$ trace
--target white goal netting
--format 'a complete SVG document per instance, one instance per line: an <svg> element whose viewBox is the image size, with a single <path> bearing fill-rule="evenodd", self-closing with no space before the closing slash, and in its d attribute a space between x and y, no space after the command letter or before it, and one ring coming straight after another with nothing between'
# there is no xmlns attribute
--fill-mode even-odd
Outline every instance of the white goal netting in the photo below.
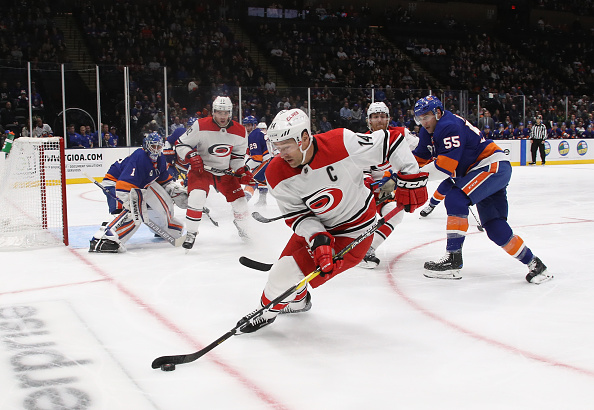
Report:
<svg viewBox="0 0 594 410"><path fill-rule="evenodd" d="M4 159L4 153L0 153L0 249L25 248L37 247L67 243L67 229L64 166L64 151L62 139L58 137L42 138L28 138L22 137L15 140L9 154Z"/></svg>

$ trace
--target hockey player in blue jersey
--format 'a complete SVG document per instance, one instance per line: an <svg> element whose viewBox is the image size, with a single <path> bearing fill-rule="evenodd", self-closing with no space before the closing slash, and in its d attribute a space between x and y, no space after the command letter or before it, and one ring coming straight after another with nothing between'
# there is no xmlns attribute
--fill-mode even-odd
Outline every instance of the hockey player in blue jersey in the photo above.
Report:
<svg viewBox="0 0 594 410"><path fill-rule="evenodd" d="M541 283L552 278L543 262L531 252L520 237L514 234L507 221L508 207L506 188L510 180L512 170L511 165L503 151L491 140L485 139L477 128L463 118L444 109L440 100L433 96L427 96L417 101L414 108L415 119L422 127L419 136L419 144L413 152L423 172L429 172L429 179L442 179L450 177L454 180L454 185L445 198L445 205L447 213L447 231L446 254L441 260L425 262L425 276L433 278L459 279L458 274L463 265L462 248L468 226L469 205L476 204L481 222L489 238L509 254L528 266L529 271L525 279L531 283Z"/></svg>
<svg viewBox="0 0 594 410"><path fill-rule="evenodd" d="M163 153L166 159L168 167L168 172L170 173L174 180L176 180L181 176L184 182L187 177L187 168L181 165L177 158L176 152L174 148L176 143L181 135L183 135L194 123L198 119L195 117L189 117L185 127L178 127L167 137L164 144Z"/></svg>
<svg viewBox="0 0 594 410"><path fill-rule="evenodd" d="M265 135L261 128L257 127L258 121L254 116L248 116L244 118L243 123L248 133L248 158L245 165L252 171L254 179L260 183L252 185L247 185L244 190L248 202L254 194L255 190L258 189L259 195L259 199L255 206L261 206L266 205L266 197L268 190L265 181L265 171L271 158L268 147Z"/></svg>
<svg viewBox="0 0 594 410"><path fill-rule="evenodd" d="M183 229L183 223L174 217L174 202L181 208L187 208L187 193L185 189L176 183L167 171L167 164L165 158L162 154L163 141L160 135L156 133L151 133L144 138L142 148L138 148L129 156L112 164L104 179L103 185L113 195L107 195L110 213L117 215L110 223L105 223L90 241L90 252L104 252L113 253L125 251L124 244L137 230L146 219L150 220L174 238L181 238Z"/></svg>

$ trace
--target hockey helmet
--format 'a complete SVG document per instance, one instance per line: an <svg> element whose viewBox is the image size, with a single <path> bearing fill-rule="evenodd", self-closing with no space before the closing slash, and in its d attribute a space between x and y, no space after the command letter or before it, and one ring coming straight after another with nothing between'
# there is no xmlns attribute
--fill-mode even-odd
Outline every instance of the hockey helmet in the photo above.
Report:
<svg viewBox="0 0 594 410"><path fill-rule="evenodd" d="M389 119L390 115L389 109L385 103L383 102L374 102L369 105L367 112L367 124L369 129L371 130L370 122L369 121L370 117L372 114L381 113L385 113Z"/></svg>
<svg viewBox="0 0 594 410"><path fill-rule="evenodd" d="M268 127L267 126L265 122L261 122L257 124L257 128L261 129L262 130L267 130Z"/></svg>
<svg viewBox="0 0 594 410"><path fill-rule="evenodd" d="M187 128L191 127L197 120L199 118L193 117L189 117L187 121Z"/></svg>
<svg viewBox="0 0 594 410"><path fill-rule="evenodd" d="M256 125L258 121L257 120L254 116L250 115L251 116L246 116L243 120L243 125L249 124L254 125Z"/></svg>
<svg viewBox="0 0 594 410"><path fill-rule="evenodd" d="M230 98L225 96L217 96L213 102L212 104L212 108L213 112L216 111L227 111L231 113L232 109L233 106Z"/></svg>
<svg viewBox="0 0 594 410"><path fill-rule="evenodd" d="M144 138L142 147L149 156L153 162L156 162L158 158L161 154L163 149L163 145L164 145L162 137L156 132L151 132L153 133L147 134Z"/></svg>
<svg viewBox="0 0 594 410"><path fill-rule="evenodd" d="M303 132L306 131L311 136L310 120L306 113L299 109L291 109L289 110L283 110L277 114L268 129L267 136L271 142L276 143L290 139L294 139L301 146Z"/></svg>
<svg viewBox="0 0 594 410"><path fill-rule="evenodd" d="M436 96L429 95L418 100L414 106L415 122L420 125L420 121L419 117L429 112L433 112L436 116L438 107L443 114L444 109L442 103Z"/></svg>

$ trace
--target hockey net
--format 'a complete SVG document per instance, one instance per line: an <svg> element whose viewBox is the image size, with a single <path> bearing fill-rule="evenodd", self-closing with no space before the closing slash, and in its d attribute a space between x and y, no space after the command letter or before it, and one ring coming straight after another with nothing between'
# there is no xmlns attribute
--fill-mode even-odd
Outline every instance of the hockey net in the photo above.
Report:
<svg viewBox="0 0 594 410"><path fill-rule="evenodd" d="M15 140L9 154L4 158L0 158L0 230L0 250L39 247L63 244L68 245L68 233L65 179L65 160L63 139L59 137L41 138L30 138L22 137Z"/></svg>

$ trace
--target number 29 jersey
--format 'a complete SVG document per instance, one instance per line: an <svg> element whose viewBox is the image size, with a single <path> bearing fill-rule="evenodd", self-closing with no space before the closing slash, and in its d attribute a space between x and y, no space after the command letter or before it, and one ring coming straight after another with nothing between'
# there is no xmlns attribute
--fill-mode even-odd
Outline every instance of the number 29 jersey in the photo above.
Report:
<svg viewBox="0 0 594 410"><path fill-rule="evenodd" d="M373 195L363 182L363 169L389 161L393 168L407 174L419 172L418 165L403 135L380 130L370 134L357 134L347 129L340 128L322 134L318 134L313 138L314 154L309 163L292 169L279 155L272 159L266 171L266 178L272 194L275 198L282 213L287 215L285 222L298 235L308 240L316 233L326 231L336 236L356 237L363 232L375 221L376 209Z"/></svg>

